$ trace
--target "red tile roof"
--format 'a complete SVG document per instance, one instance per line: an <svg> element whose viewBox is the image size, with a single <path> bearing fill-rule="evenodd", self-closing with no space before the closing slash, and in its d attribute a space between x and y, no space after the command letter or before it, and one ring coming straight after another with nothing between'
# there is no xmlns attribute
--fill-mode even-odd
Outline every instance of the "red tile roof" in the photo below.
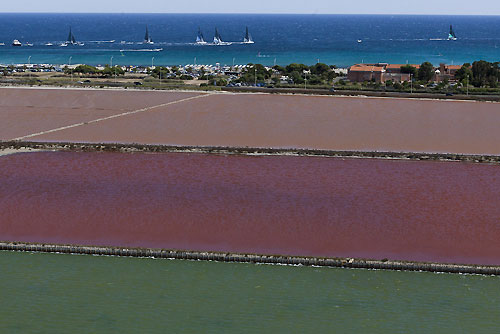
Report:
<svg viewBox="0 0 500 334"><path fill-rule="evenodd" d="M357 64L350 67L350 71L367 72L381 72L385 71L385 68L384 67L371 64Z"/></svg>

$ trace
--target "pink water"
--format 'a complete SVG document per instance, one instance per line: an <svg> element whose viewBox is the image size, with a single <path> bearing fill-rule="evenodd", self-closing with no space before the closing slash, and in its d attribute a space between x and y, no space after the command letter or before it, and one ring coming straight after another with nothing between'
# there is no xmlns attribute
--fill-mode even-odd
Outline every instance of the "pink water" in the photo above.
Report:
<svg viewBox="0 0 500 334"><path fill-rule="evenodd" d="M383 160L288 157L254 157L189 154L141 154L42 152L0 156L0 240L167 248L255 253L376 258L463 263L500 264L500 167L493 165Z"/></svg>
<svg viewBox="0 0 500 334"><path fill-rule="evenodd" d="M500 154L500 130L500 104L483 102L445 101L434 101L426 100L313 96L291 96L260 94L215 94L198 99L158 108L151 112L140 113L37 136L31 139L38 141L115 142L153 144L191 145L198 146L278 147L307 148L338 150L425 152L443 152L473 154Z"/></svg>

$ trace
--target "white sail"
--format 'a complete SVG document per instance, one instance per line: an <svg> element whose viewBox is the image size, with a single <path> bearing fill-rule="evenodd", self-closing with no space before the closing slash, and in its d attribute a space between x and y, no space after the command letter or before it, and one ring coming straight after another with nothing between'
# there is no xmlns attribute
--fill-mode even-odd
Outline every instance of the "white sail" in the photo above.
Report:
<svg viewBox="0 0 500 334"><path fill-rule="evenodd" d="M221 36L216 27L215 32L215 33L213 41L213 45L223 45L225 46L233 44L230 42L225 42L223 41Z"/></svg>
<svg viewBox="0 0 500 334"><path fill-rule="evenodd" d="M222 43L222 41L219 33L217 29L218 28L215 28L215 32L213 42L213 44L219 45L218 44Z"/></svg>
<svg viewBox="0 0 500 334"><path fill-rule="evenodd" d="M254 44L254 42L249 32L248 27L246 27L246 31L245 36L243 42L245 44Z"/></svg>
<svg viewBox="0 0 500 334"><path fill-rule="evenodd" d="M146 25L146 30L144 39L143 43L146 44L154 44L154 42L152 40L151 36L149 35L149 31L147 26Z"/></svg>
<svg viewBox="0 0 500 334"><path fill-rule="evenodd" d="M452 24L451 26L450 24L450 29L449 33L448 40L457 40L457 38L453 30Z"/></svg>
<svg viewBox="0 0 500 334"><path fill-rule="evenodd" d="M202 32L200 27L198 30L198 34L196 40L196 44L207 44L207 43L204 39L203 33Z"/></svg>

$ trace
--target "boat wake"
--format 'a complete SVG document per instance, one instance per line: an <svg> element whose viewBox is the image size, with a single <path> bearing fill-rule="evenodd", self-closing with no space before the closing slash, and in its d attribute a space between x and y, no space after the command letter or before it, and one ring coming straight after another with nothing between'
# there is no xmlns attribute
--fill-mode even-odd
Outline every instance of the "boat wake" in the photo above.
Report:
<svg viewBox="0 0 500 334"><path fill-rule="evenodd" d="M159 48L155 49L124 49L118 50L123 53L124 52L159 52L163 51L163 48Z"/></svg>
<svg viewBox="0 0 500 334"><path fill-rule="evenodd" d="M99 40L97 41L87 41L87 43L92 43L101 44L106 43L110 44L115 43L115 40Z"/></svg>

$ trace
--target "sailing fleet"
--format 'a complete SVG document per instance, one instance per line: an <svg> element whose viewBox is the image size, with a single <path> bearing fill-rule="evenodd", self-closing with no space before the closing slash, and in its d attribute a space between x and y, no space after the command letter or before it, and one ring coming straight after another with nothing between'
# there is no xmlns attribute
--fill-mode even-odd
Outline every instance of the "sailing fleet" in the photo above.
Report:
<svg viewBox="0 0 500 334"><path fill-rule="evenodd" d="M198 27L198 34L196 39L195 44L200 45L207 45L226 46L234 44L234 42L227 42L223 41L222 37L217 28L215 28L214 38L212 43L208 43L205 39L203 34L200 27L199 29ZM249 32L248 27L246 27L246 32L242 42L239 44L254 44L254 42Z"/></svg>
<svg viewBox="0 0 500 334"><path fill-rule="evenodd" d="M248 27L246 27L245 34L242 42L227 42L223 40L221 35L216 26L213 41L212 43L207 42L200 28L198 28L197 36L194 44L201 45L228 46L234 44L253 44L255 43L249 31ZM84 46L85 44L77 41L70 26L68 38L65 42L59 44L60 47L66 47L70 45L75 46ZM154 43L150 34L147 25L144 39L142 44L153 45ZM455 41L458 39L453 29L453 25L450 25L449 35L447 39L451 41ZM19 47L23 45L18 39L14 39L11 45L15 47ZM46 46L53 46L54 44L50 43L43 44ZM33 43L26 43L25 46L33 46ZM362 43L361 38L356 42ZM160 51L164 49L155 49L155 51ZM0 46L6 45L4 43L0 43ZM123 40L121 44L126 44Z"/></svg>
<svg viewBox="0 0 500 334"><path fill-rule="evenodd" d="M249 32L248 26L246 28L245 34L242 42L229 42L223 41L222 37L217 28L215 28L215 32L212 44L206 41L200 27L198 28L198 32L196 40L194 44L199 45L205 45L226 46L234 44L255 44ZM58 43L59 47L78 46L84 46L85 44L76 40L71 27L66 41L59 44ZM148 45L153 45L154 43L150 34L147 25L144 39L142 43ZM23 44L16 38L11 45L16 47L23 46ZM44 44L46 46L53 46L55 45L49 42ZM24 44L24 45L29 46L33 46L32 42ZM125 44L124 41L120 44ZM159 48L154 50L160 50Z"/></svg>

